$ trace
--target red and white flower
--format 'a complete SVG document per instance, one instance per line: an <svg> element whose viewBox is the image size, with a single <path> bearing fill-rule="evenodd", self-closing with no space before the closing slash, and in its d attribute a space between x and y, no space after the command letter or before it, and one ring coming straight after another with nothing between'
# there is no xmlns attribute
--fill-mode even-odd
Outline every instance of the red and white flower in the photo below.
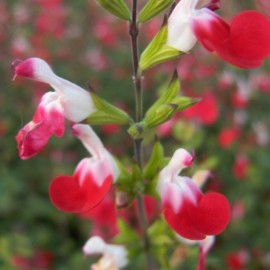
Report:
<svg viewBox="0 0 270 270"><path fill-rule="evenodd" d="M53 134L59 137L63 136L64 132L64 119L66 118L73 122L80 122L96 110L90 95L87 91L72 83L54 74L51 68L44 60L37 58L30 58L24 61L16 61L12 64L14 71L14 79L18 76L26 77L38 81L49 84L56 91L46 93L42 97L32 121L27 124L21 129L16 137L19 150L19 154L22 159L27 159L32 157L38 153L47 143L49 139Z"/></svg>
<svg viewBox="0 0 270 270"><path fill-rule="evenodd" d="M178 149L174 154L168 165L159 173L157 190L161 197L164 216L166 221L173 230L180 235L185 238L193 240L203 240L208 235L216 235L222 232L226 227L230 219L230 206L228 201L224 195L214 192L203 194L195 183L188 177L183 177L178 175L182 169L191 165L194 157L185 150L183 149Z"/></svg>
<svg viewBox="0 0 270 270"><path fill-rule="evenodd" d="M218 8L219 2L221 0L181 0L175 7L168 20L168 28L167 45L168 45L179 50L179 51L186 52L190 51L196 43L197 39L193 32L192 25L191 26L192 19L200 9L204 11L208 9L214 10Z"/></svg>
<svg viewBox="0 0 270 270"><path fill-rule="evenodd" d="M55 206L62 211L66 212L81 213L86 212L92 209L100 203L108 192L112 183L116 180L119 175L119 169L111 154L106 150L98 137L94 132L89 125L75 124L73 127L73 132L82 142L87 149L92 154L92 158L84 158L77 166L73 175L74 176L64 175L56 177L51 183L49 190L50 199Z"/></svg>
<svg viewBox="0 0 270 270"><path fill-rule="evenodd" d="M125 247L120 245L108 244L103 241L103 239L97 236L92 236L86 243L83 248L83 251L85 255L89 256L102 254L102 256L97 263L96 263L91 266L91 270L116 270L120 269L124 267L128 264L128 255L127 251Z"/></svg>
<svg viewBox="0 0 270 270"><path fill-rule="evenodd" d="M261 66L264 59L270 55L270 34L268 30L270 26L270 20L264 15L255 11L245 11L234 17L230 24L224 21L223 19L213 12L219 1L214 1L208 0L206 4L202 7L200 0L181 0L176 6L171 15L168 21L168 32L167 45L175 48L181 51L186 52L193 48L197 40L208 50L215 52L224 60L232 64L241 68L255 68Z"/></svg>

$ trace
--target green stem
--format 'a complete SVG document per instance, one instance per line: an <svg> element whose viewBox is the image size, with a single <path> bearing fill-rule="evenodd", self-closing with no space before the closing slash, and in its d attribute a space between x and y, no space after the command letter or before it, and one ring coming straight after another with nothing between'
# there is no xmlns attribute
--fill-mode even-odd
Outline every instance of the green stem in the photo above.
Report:
<svg viewBox="0 0 270 270"><path fill-rule="evenodd" d="M129 26L129 34L131 39L131 43L133 66L133 79L135 99L135 115L136 122L141 122L143 115L143 102L142 79L141 74L138 72L139 66L138 40L139 30L137 23L137 0L133 0L132 13L132 19ZM144 251L146 255L147 263L147 270L154 270L156 269L154 260L150 251L151 248L149 238L147 232L148 224L145 210L145 206L143 200L143 194L137 194L138 210L138 216L143 236L143 243ZM143 170L143 160L142 141L142 139L134 140L134 149L136 161L141 170Z"/></svg>

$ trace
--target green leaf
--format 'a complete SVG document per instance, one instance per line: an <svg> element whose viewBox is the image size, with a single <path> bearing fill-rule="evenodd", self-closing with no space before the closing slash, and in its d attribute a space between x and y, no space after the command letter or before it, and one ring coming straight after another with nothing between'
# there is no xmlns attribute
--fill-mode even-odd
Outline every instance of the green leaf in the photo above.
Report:
<svg viewBox="0 0 270 270"><path fill-rule="evenodd" d="M166 45L167 37L167 31L168 33L167 25L164 25L160 30L143 52L140 58L139 67L141 70L145 70L156 65L165 61L177 58L181 53L180 51L176 50L176 49Z"/></svg>
<svg viewBox="0 0 270 270"><path fill-rule="evenodd" d="M116 107L104 100L98 97L95 93L92 92L90 93L96 108L97 108L97 111L91 114L86 120L89 124L113 124L124 125L128 124L132 121L131 120L128 114L122 110Z"/></svg>
<svg viewBox="0 0 270 270"><path fill-rule="evenodd" d="M152 128L161 124L172 118L176 112L183 110L195 104L200 100L187 97L178 96L173 98L173 96L165 92L164 97L162 96L160 100L162 101L157 103L159 104L153 104L154 109L150 108L146 115L144 119L145 126L148 128ZM170 100L171 98L173 99L168 102L170 103L163 103L163 104L160 102L167 102L167 96Z"/></svg>
<svg viewBox="0 0 270 270"><path fill-rule="evenodd" d="M172 104L178 105L177 106L177 111L181 111L192 106L193 105L199 102L202 99L194 98L186 97L182 96L178 96L180 97L177 97L172 100Z"/></svg>
<svg viewBox="0 0 270 270"><path fill-rule="evenodd" d="M158 140L154 145L151 156L150 156L149 160L144 169L144 177L147 179L152 180L159 170L160 161L164 156L164 150L162 145Z"/></svg>
<svg viewBox="0 0 270 270"><path fill-rule="evenodd" d="M128 21L130 21L130 17L131 18L129 9L123 0L96 0L97 3L102 7L114 15L120 18L121 19Z"/></svg>
<svg viewBox="0 0 270 270"><path fill-rule="evenodd" d="M152 128L157 126L163 123L172 118L174 114L178 111L178 107L176 104L170 103L166 103L161 105L156 109L155 113L152 114L151 117L147 116L145 117L144 121L147 128Z"/></svg>
<svg viewBox="0 0 270 270"><path fill-rule="evenodd" d="M127 243L125 244L140 242L140 238L138 234L126 223L123 219L119 218L118 221L119 234L112 240L114 241L112 242L121 244L122 243Z"/></svg>
<svg viewBox="0 0 270 270"><path fill-rule="evenodd" d="M151 107L146 113L146 118L150 118L154 117L154 115L158 107L165 103L169 103L176 97L179 92L180 88L180 82L178 78L177 72L175 72L168 86L163 90L162 89L163 94L161 96Z"/></svg>
<svg viewBox="0 0 270 270"><path fill-rule="evenodd" d="M174 2L174 0L149 0L142 10L141 11L138 18L138 22L143 23L149 20L160 13Z"/></svg>

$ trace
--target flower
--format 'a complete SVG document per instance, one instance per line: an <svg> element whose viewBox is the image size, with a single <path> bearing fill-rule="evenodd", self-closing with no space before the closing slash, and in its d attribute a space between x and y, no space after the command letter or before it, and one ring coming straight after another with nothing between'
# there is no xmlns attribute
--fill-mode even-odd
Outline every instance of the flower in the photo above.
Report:
<svg viewBox="0 0 270 270"><path fill-rule="evenodd" d="M74 124L72 128L74 133L82 142L88 151L92 154L92 158L84 158L77 166L74 172L73 176L65 175L59 176L52 180L49 190L50 199L55 206L60 210L66 212L81 213L89 211L100 203L108 192L111 186L112 182L116 180L119 175L119 170L118 166L109 152L104 147L98 136L94 132L89 125L79 124Z"/></svg>
<svg viewBox="0 0 270 270"><path fill-rule="evenodd" d="M194 46L197 40L196 36L194 35L191 23L191 20L196 14L199 10L203 10L205 13L209 8L213 10L218 9L219 0L209 0L205 1L201 0L181 0L175 7L168 20L168 28L167 45L168 45L179 50L179 51L186 52L190 51ZM201 9L197 10L196 7L205 7Z"/></svg>
<svg viewBox="0 0 270 270"><path fill-rule="evenodd" d="M181 170L191 165L194 157L188 153L185 149L177 149L168 165L159 173L157 190L161 197L164 216L166 221L173 230L185 238L193 240L203 240L208 235L216 235L222 232L226 227L230 219L230 207L228 201L224 195L214 192L203 194L194 182L188 177L183 177L178 175Z"/></svg>
<svg viewBox="0 0 270 270"><path fill-rule="evenodd" d="M22 159L28 159L34 156L45 146L52 135L54 134L59 137L63 136L64 132L64 119L66 118L73 122L80 122L96 110L90 95L87 91L72 83L54 74L49 65L44 60L37 58L30 58L24 61L14 61L12 65L14 72L14 79L18 76L23 76L38 81L49 84L55 89L55 92L49 92L43 95L37 109L32 121L25 125L19 132L16 137L17 142L18 144L19 154Z"/></svg>
<svg viewBox="0 0 270 270"><path fill-rule="evenodd" d="M182 0L177 4L168 21L168 30L167 45L187 53L195 44L197 40L209 51L217 53L224 60L240 68L255 68L261 66L264 59L270 55L270 34L268 30L270 26L270 20L264 15L255 11L245 11L234 17L230 24L229 24L212 11L216 8L219 1L208 1L202 6L200 0Z"/></svg>
<svg viewBox="0 0 270 270"><path fill-rule="evenodd" d="M117 270L122 268L126 266L128 262L127 254L127 250L123 246L119 245L107 244L103 241L103 239L97 236L92 236L86 243L83 248L83 250L84 254L90 256L88 255L102 254L102 256L99 261L95 264L91 266L91 270Z"/></svg>
<svg viewBox="0 0 270 270"><path fill-rule="evenodd" d="M239 139L240 135L240 130L237 128L233 127L229 127L221 130L218 136L218 142L221 148L225 149L229 149L233 144L234 143Z"/></svg>

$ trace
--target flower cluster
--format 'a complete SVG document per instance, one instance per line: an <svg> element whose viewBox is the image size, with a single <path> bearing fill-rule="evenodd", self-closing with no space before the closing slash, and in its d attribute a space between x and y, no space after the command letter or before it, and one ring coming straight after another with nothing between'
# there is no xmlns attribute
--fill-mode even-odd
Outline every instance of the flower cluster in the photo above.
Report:
<svg viewBox="0 0 270 270"><path fill-rule="evenodd" d="M57 209L83 217L105 216L103 205L108 198L107 209L112 212L108 216L113 234L118 233L115 203L111 197L112 185L120 197L117 207L127 207L132 205L141 218L142 232L137 227L128 214L123 214L121 220L126 218L135 229L134 239L141 234L144 238L144 251L148 251L150 243L148 238L151 233L146 227L152 217L144 208L147 203L148 194L152 195L150 204L157 204L161 199L161 211L168 226L175 232L176 238L185 243L199 244L199 257L198 270L204 270L206 256L213 244L216 236L225 230L230 221L231 215L230 204L226 197L220 193L213 191L203 193L201 189L203 183L209 175L209 171L199 171L192 177L179 175L182 170L192 166L195 156L183 148L177 148L171 158L166 158L161 144L156 143L148 161L144 163L142 156L142 141L146 138L149 131L155 128L164 136L168 135L180 115L188 119L194 117L200 122L209 125L216 121L219 113L214 94L207 92L199 104L186 110L200 100L179 95L180 84L176 72L168 87L164 89L161 97L145 112L145 117L141 116L142 71L162 62L177 58L182 54L190 51L198 41L208 51L215 52L218 56L231 64L241 68L256 68L262 65L264 60L270 55L270 19L256 11L245 11L235 16L229 24L214 12L219 6L219 0L181 0L176 5L158 33L139 57L133 41L134 69L134 83L136 91L136 122L123 111L103 100L94 93L86 90L55 74L47 62L39 58L29 58L23 61L17 60L12 63L15 78L20 76L47 84L54 89L42 96L32 120L20 129L16 137L20 158L26 160L35 156L46 146L52 136L63 137L65 130L65 121L69 120L73 136L79 139L91 156L81 160L71 175L61 175L54 178L49 187L49 196L52 203ZM134 141L135 149L135 163L128 169L108 151L89 124L108 124L107 129L112 134L111 127L118 129L118 125L130 125L128 132ZM128 265L128 252L124 246L105 243L102 238L93 235L82 248L85 255L102 254L101 259L90 267L94 270L118 270ZM128 8L123 1L98 0L98 4L120 18L130 23L130 35L137 34L139 24L149 20L170 5L173 1L149 1L136 19L136 12L131 16ZM241 136L238 128L229 128L221 131L218 140L221 147L226 150ZM249 163L245 156L238 155L233 170L235 176L240 179L245 177ZM246 106L247 97L240 88L245 86L238 80L239 90L233 101L236 107L242 108ZM107 31L105 37L99 32L101 40L110 43L113 38ZM154 219L158 219L158 214L154 211ZM138 198L137 204L132 203L134 198ZM97 29L104 29L102 22ZM38 25L42 29L42 19ZM107 222L97 221L99 225Z"/></svg>

